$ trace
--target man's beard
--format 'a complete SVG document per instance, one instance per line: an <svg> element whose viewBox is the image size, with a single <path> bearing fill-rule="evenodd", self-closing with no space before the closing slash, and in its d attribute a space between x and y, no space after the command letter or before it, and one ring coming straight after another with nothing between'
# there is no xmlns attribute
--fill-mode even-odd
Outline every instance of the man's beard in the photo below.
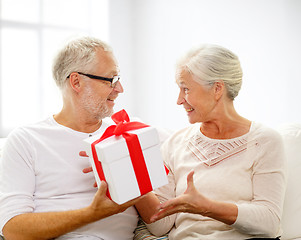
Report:
<svg viewBox="0 0 301 240"><path fill-rule="evenodd" d="M82 106L84 110L90 113L91 117L92 117L95 119L100 120L106 117L110 117L113 113L113 108L109 108L107 104L107 99L100 99L95 97L95 92L93 96L92 88L88 87L85 90L85 92L82 97Z"/></svg>

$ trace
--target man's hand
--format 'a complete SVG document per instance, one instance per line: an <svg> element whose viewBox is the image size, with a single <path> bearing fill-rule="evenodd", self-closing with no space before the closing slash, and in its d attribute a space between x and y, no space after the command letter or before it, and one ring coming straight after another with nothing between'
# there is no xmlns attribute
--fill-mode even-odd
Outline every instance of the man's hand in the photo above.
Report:
<svg viewBox="0 0 301 240"><path fill-rule="evenodd" d="M104 181L102 181L100 186L94 197L94 198L90 206L89 207L89 211L90 209L92 215L95 216L95 220L98 220L124 211L129 207L134 205L139 199L139 198L134 199L125 203L120 205L111 200L106 196L107 188L107 183Z"/></svg>
<svg viewBox="0 0 301 240"><path fill-rule="evenodd" d="M28 213L17 215L8 221L3 228L3 234L5 239L32 240L41 240L52 239L72 231L85 225L118 213L125 211L129 207L135 204L139 200L137 199L132 200L121 205L115 203L106 196L107 186L106 182L102 182L100 187L96 193L90 206L75 210L56 212L50 212Z"/></svg>
<svg viewBox="0 0 301 240"><path fill-rule="evenodd" d="M92 204L89 206L91 211L93 211L95 215L96 216L105 214L105 217L112 215L112 213L119 213L124 211L129 207L133 205L137 202L139 198L132 200L121 205L119 205L113 201L109 199L106 195L107 189L107 183L104 181L102 181L97 192L94 197ZM93 171L92 167L88 167L83 169L83 173L89 173ZM80 153L79 151L79 155L83 157L88 157L87 153L85 151L81 151ZM93 187L97 187L97 183L95 182Z"/></svg>
<svg viewBox="0 0 301 240"><path fill-rule="evenodd" d="M85 225L118 213L125 211L129 207L134 205L140 198L137 198L120 205L111 200L106 196L107 188L106 182L102 181L93 199L92 203L88 206L80 209L55 212L50 212L28 213L17 215L8 221L3 228L3 234L6 239L30 240L39 239L52 239L72 231ZM88 173L92 171L92 167L88 167L83 170L84 173ZM88 157L86 152L80 152L80 156Z"/></svg>
<svg viewBox="0 0 301 240"><path fill-rule="evenodd" d="M94 170L92 168L90 165L90 167L84 168L83 171L84 173L88 173ZM80 151L79 154L81 157L89 157L86 153L85 151Z"/></svg>
<svg viewBox="0 0 301 240"><path fill-rule="evenodd" d="M85 173L89 173L93 171L92 167L91 166L86 168L84 168L83 171L82 169L83 173L87 174ZM79 154L80 156L85 157L89 157L86 153L85 151L80 151ZM93 186L96 187L97 187L97 183L95 182Z"/></svg>

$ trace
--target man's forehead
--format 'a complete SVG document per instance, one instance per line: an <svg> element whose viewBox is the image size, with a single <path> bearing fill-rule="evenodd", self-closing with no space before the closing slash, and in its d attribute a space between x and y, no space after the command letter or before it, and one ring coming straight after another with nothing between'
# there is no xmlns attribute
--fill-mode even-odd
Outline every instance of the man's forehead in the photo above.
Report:
<svg viewBox="0 0 301 240"><path fill-rule="evenodd" d="M118 66L113 70L112 70L109 72L107 73L112 75L114 75L112 76L118 75L120 71L118 67Z"/></svg>
<svg viewBox="0 0 301 240"><path fill-rule="evenodd" d="M108 51L103 51L105 50L101 49L97 51L98 61L98 66L104 73L112 75L116 75L118 74L120 69L119 68L118 63L113 53Z"/></svg>

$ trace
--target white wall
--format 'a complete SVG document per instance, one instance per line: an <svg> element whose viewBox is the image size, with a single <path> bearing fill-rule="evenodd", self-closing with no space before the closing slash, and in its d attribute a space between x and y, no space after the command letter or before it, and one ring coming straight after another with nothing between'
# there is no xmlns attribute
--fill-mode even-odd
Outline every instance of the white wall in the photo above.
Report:
<svg viewBox="0 0 301 240"><path fill-rule="evenodd" d="M109 33L109 42L113 47L120 64L125 92L119 99L116 110L124 107L132 115L138 116L147 123L173 129L177 129L188 124L185 113L182 108L176 105L178 90L174 78L174 65L177 58L192 47L201 43L214 43L222 45L234 51L240 58L244 73L244 80L242 89L239 96L235 101L238 112L249 119L259 121L274 127L286 122L301 122L301 111L299 110L301 101L301 78L300 74L301 64L301 0L293 0L180 0L110 0Z"/></svg>

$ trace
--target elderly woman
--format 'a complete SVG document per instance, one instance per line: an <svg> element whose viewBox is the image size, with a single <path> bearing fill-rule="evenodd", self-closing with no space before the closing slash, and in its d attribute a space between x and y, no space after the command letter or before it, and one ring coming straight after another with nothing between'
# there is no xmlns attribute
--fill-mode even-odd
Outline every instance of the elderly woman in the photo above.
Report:
<svg viewBox="0 0 301 240"><path fill-rule="evenodd" d="M214 45L204 45L191 51L178 62L176 74L176 81L179 87L179 93L177 104L184 107L191 125L184 129L177 132L166 141L162 147L163 155L166 165L169 169L169 184L155 192L161 201L160 211L151 218L154 223L148 224L150 231L156 235L160 235L171 230L168 238L173 240L192 239L239 239L268 238L277 239L281 234L280 222L285 191L285 165L283 145L280 135L273 130L257 122L249 120L241 116L236 112L233 102L241 87L242 81L242 71L238 57L230 51L222 47Z"/></svg>

